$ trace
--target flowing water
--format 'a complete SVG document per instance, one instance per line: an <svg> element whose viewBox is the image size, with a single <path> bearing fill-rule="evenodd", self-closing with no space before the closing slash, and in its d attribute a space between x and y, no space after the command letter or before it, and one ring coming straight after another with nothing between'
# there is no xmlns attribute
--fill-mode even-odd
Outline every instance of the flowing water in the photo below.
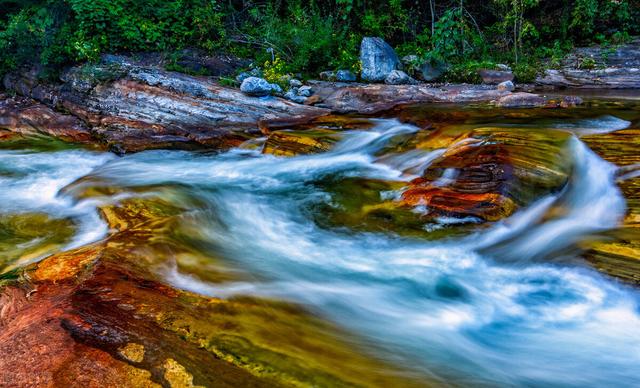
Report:
<svg viewBox="0 0 640 388"><path fill-rule="evenodd" d="M366 128L343 131L339 142L328 152L284 158L242 148L222 153L151 151L121 157L80 149L54 149L31 146L0 150L1 218L40 213L49 221L61 220L73 231L42 248L46 223L38 233L27 234L18 242L20 260L0 262L0 272L31 262L53 252L87 244L113 233L101 219L97 208L129 198L161 198L183 209L180 219L185 235L182 241L241 274L236 281L213 282L193 271L185 272L171 262L154 269L169 285L209 296L258 295L294 302L347 330L366 350L419 376L451 385L637 386L640 367L640 292L600 273L577 259L581 243L618 226L626 214L626 201L616 183L616 166L600 158L580 139L581 135L624 130L640 117L637 111L577 112L571 118L553 114L517 116L489 115L481 110L449 130L490 126L519 132L534 128L571 133L564 146L571 166L569 182L559 190L544 192L504 220L485 224L475 217L436 217L407 232L398 224L370 227L342 222L365 191L372 189L365 182L394 182L367 195L381 201L396 201L410 181L445 152L444 148L423 149L398 146L430 131L392 118L370 119ZM456 170L446 170L433 186L445 185L457 179ZM18 227L10 223L3 239L16 238ZM93 187L93 195L80 195ZM418 216L422 208L409 212Z"/></svg>

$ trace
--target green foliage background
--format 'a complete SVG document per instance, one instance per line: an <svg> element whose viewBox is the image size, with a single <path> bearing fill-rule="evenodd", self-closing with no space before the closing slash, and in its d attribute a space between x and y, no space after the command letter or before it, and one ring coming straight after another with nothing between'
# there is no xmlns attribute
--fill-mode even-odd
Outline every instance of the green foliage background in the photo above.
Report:
<svg viewBox="0 0 640 388"><path fill-rule="evenodd" d="M640 0L450 0L391 0L383 1L361 0L144 0L0 0L0 75L19 67L40 64L45 69L53 72L78 61L95 61L104 53L129 52L160 52L171 54L185 48L195 48L210 52L229 52L263 63L277 56L284 62L285 71L312 74L320 70L343 68L358 69L358 49L362 36L381 36L394 46L401 55L414 54L425 60L448 62L451 66L448 79L474 82L474 68L500 62L512 64L521 81L527 81L534 76L539 61L544 58L557 65L566 51L576 44L600 43L617 44L640 32Z"/></svg>

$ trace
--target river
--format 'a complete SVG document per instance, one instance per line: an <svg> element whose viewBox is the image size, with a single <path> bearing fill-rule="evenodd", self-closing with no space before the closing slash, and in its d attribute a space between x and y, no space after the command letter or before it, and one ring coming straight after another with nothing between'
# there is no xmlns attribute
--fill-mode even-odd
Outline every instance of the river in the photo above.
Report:
<svg viewBox="0 0 640 388"><path fill-rule="evenodd" d="M179 209L180 233L171 236L177 244L188 245L233 275L230 280L213 281L192 269L186 271L171 260L152 268L170 286L221 299L246 294L292 302L346 330L362 348L412 373L444 384L483 386L637 386L640 369L640 294L637 288L600 273L581 259L583 244L621 225L627 211L626 200L617 184L617 167L594 153L581 137L623 130L639 122L640 111L628 104L621 108L577 109L569 114L540 111L519 114L489 113L484 108L462 109L465 118L435 129L442 132L493 128L525 134L534 129L565 135L561 148L570 173L567 182L556 189L523 188L536 194L506 218L487 223L476 215L421 217L428 209L417 205L407 212L409 220L380 221L365 215L357 219L353 214L365 207L398 202L409 185L435 160L442 158L446 147L415 147L415 139L435 131L415 121L390 116L358 119L361 126L337 131L339 140L326 152L288 157L260 153L260 147L242 147L225 152L149 151L118 157L111 154L56 144L43 138L3 147L0 153L1 218L6 233L0 235L0 272L37 261L50 254L90 244L114 233L101 216L100 207L113 206L131 198L160 200ZM447 185L458 177L454 169L443 171L433 186ZM438 115L445 115L455 108L443 107Z"/></svg>

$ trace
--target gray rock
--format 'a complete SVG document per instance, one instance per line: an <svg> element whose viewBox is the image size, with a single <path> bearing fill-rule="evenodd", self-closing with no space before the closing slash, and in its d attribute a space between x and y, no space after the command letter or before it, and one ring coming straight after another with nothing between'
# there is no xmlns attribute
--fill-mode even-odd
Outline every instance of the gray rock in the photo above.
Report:
<svg viewBox="0 0 640 388"><path fill-rule="evenodd" d="M269 82L262 78L254 77L248 77L242 81L241 85L240 90L244 93L251 96L265 96L269 95L273 93L282 93L282 89L278 85L269 83Z"/></svg>
<svg viewBox="0 0 640 388"><path fill-rule="evenodd" d="M505 81L498 84L497 89L500 91L513 91L515 87L515 86L512 81Z"/></svg>
<svg viewBox="0 0 640 388"><path fill-rule="evenodd" d="M335 75L336 81L343 82L355 82L356 80L356 75L352 72L349 70L338 70Z"/></svg>
<svg viewBox="0 0 640 388"><path fill-rule="evenodd" d="M302 86L304 84L299 80L294 78L294 79L289 80L289 86L293 88L297 88Z"/></svg>
<svg viewBox="0 0 640 388"><path fill-rule="evenodd" d="M307 98L303 96L298 95L295 91L296 90L290 89L284 96L284 98L299 104L303 104L306 100Z"/></svg>
<svg viewBox="0 0 640 388"><path fill-rule="evenodd" d="M311 86L303 86L298 89L297 94L300 96L307 97L311 96L314 92Z"/></svg>
<svg viewBox="0 0 640 388"><path fill-rule="evenodd" d="M319 76L321 80L330 81L336 81L336 73L333 71L324 71L320 73Z"/></svg>
<svg viewBox="0 0 640 388"><path fill-rule="evenodd" d="M496 64L496 67L501 71L507 71L509 72L513 70L508 66L509 65L504 64Z"/></svg>
<svg viewBox="0 0 640 388"><path fill-rule="evenodd" d="M514 78L513 72L509 71L493 70L485 69L481 69L477 71L485 84L498 84L507 81L512 81Z"/></svg>
<svg viewBox="0 0 640 388"><path fill-rule="evenodd" d="M393 48L386 43L382 38L376 37L364 37L361 43L360 52L360 60L362 64L362 72L361 76L363 80L371 82L383 82L391 72L399 68L400 62Z"/></svg>
<svg viewBox="0 0 640 388"><path fill-rule="evenodd" d="M407 74L405 72L398 70L392 70L384 80L385 84L393 85L397 85L416 84L417 82Z"/></svg>

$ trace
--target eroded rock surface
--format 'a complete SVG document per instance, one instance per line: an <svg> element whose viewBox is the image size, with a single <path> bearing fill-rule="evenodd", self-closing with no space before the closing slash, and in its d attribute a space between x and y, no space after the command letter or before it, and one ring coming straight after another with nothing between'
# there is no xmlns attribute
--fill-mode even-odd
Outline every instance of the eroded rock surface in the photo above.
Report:
<svg viewBox="0 0 640 388"><path fill-rule="evenodd" d="M446 149L444 153L430 164L421 177L412 181L409 187L402 195L402 203L411 206L424 206L426 211L432 216L457 217L474 217L488 221L494 221L511 215L516 209L529 203L543 194L560 190L567 182L570 171L569 159L564 145L569 136L560 132L554 133L530 130L503 130L495 128L480 128L462 136Z"/></svg>
<svg viewBox="0 0 640 388"><path fill-rule="evenodd" d="M238 90L220 86L207 78L196 77L149 68L110 64L75 68L63 75L63 85L48 85L39 83L29 76L9 76L5 78L5 86L37 100L55 109L66 111L77 118L89 128L92 136L110 148L121 153L153 148L211 148L222 149L237 145L250 137L257 135L271 123L288 123L303 122L328 113L324 109L297 104L278 98L259 98L247 96Z"/></svg>
<svg viewBox="0 0 640 388"><path fill-rule="evenodd" d="M89 127L77 117L57 112L48 107L29 98L19 97L10 97L0 94L0 130L3 130L24 135L32 135L43 134L58 138L72 142L87 143L92 140L92 135Z"/></svg>

